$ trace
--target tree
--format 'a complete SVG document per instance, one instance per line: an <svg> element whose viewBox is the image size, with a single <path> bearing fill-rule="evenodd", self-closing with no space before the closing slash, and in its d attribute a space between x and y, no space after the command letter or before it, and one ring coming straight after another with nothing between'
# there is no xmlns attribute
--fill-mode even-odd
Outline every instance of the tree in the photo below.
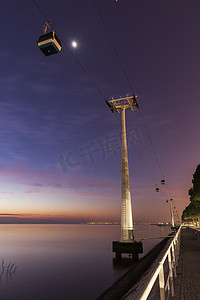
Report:
<svg viewBox="0 0 200 300"><path fill-rule="evenodd" d="M194 219L200 216L200 164L199 164L196 169L195 174L194 172L192 181L193 185L194 186L189 189L190 200L192 202L187 206L183 212L182 217L182 219L183 221L189 219Z"/></svg>
<svg viewBox="0 0 200 300"><path fill-rule="evenodd" d="M193 188L190 188L189 191L190 199L191 203L193 201L200 201L200 164L199 164L196 169L195 173L193 174L193 178L192 182L193 184Z"/></svg>
<svg viewBox="0 0 200 300"><path fill-rule="evenodd" d="M194 219L200 216L200 202L198 201L194 201L192 202L187 206L183 212L182 216L182 220Z"/></svg>

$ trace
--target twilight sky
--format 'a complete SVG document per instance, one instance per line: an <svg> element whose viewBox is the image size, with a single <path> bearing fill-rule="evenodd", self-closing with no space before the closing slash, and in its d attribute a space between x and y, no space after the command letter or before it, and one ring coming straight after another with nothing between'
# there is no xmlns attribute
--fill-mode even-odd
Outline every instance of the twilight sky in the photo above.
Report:
<svg viewBox="0 0 200 300"><path fill-rule="evenodd" d="M59 54L46 57L37 46L37 39L42 33L45 20L32 0L2 0L0 6L1 39L0 58L0 188L0 222L52 222L119 221L120 217L120 167L120 123L107 106L103 98L90 82L65 46ZM155 148L160 163L180 216L189 201L188 190L191 185L192 176L200 159L200 124L199 120L200 104L200 4L199 0L97 0L100 9L133 87ZM37 0L37 2L66 44L70 47L72 40L77 40L78 47L71 50L80 61L106 98L123 96L131 92L92 0L55 1ZM129 139L128 146L133 215L135 221L169 221L169 205L164 201L170 197L167 187L161 187L162 192L155 193L155 182L159 187L162 176L156 161L139 112L127 110L126 117ZM151 178L136 152L138 152L155 180Z"/></svg>

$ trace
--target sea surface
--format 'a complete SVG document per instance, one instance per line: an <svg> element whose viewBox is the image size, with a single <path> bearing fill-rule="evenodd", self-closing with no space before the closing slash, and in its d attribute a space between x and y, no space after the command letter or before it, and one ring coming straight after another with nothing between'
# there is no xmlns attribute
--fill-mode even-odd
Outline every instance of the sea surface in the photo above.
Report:
<svg viewBox="0 0 200 300"><path fill-rule="evenodd" d="M112 253L112 240L120 240L120 225L114 225L48 225L30 225L0 224L0 299L5 300L67 300L94 300L106 289L111 285L130 268L130 259L127 257L122 265L116 262L114 253ZM154 225L135 225L135 239L139 239L145 238L143 241L144 252L140 257L149 252L163 238L157 239L148 239L154 237L162 237L166 236L171 232L170 227L161 227Z"/></svg>

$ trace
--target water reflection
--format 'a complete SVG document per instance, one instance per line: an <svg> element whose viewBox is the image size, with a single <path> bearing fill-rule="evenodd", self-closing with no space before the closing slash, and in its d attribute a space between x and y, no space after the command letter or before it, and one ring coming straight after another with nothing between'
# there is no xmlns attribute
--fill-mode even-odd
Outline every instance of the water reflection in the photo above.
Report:
<svg viewBox="0 0 200 300"><path fill-rule="evenodd" d="M3 274L0 289L0 299L15 300L27 299L32 300L71 299L75 300L84 299L95 299L100 294L122 275L127 271L130 266L130 259L128 258L119 265L113 258L115 256L112 252L112 241L120 239L120 226L116 225L0 225L0 234L1 238L0 251L0 262L5 258L6 262L14 262L19 269L11 278L8 271L8 282ZM152 226L150 234L149 226L138 225L135 229L135 235L144 237L144 235L161 234L161 229L158 234L156 226ZM159 241L154 240L152 245L150 241L144 241L145 253Z"/></svg>
<svg viewBox="0 0 200 300"><path fill-rule="evenodd" d="M5 262L3 258L1 265L0 282L0 287L3 281L7 284L11 281L13 276L16 272L17 271L17 267L14 263L10 263L7 265L6 266Z"/></svg>
<svg viewBox="0 0 200 300"><path fill-rule="evenodd" d="M118 270L124 271L124 269L128 269L127 270L133 266L134 262L132 258L128 257L122 257L124 258L120 259L113 258L113 266L114 270L120 271Z"/></svg>

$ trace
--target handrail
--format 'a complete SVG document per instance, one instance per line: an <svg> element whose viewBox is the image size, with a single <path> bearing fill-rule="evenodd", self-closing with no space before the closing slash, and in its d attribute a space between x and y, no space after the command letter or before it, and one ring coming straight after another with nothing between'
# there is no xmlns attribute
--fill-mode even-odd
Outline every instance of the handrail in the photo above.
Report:
<svg viewBox="0 0 200 300"><path fill-rule="evenodd" d="M174 292L174 277L176 277L177 276L176 269L178 265L179 254L180 248L180 239L181 225L180 227L171 241L169 246L165 252L161 260L157 265L154 270L148 282L140 292L139 294L135 295L135 290L129 293L125 299L130 300L146 300L149 296L156 281L158 279L159 283L160 295L160 300L163 300L168 299L170 292L172 297L175 295ZM166 264L165 263L166 261L168 262L168 268L166 268ZM165 270L164 269L164 264L165 264Z"/></svg>
<svg viewBox="0 0 200 300"><path fill-rule="evenodd" d="M139 242L144 240L151 239L163 239L169 237L169 235L165 236L156 236L148 237L140 238L140 237L136 239L137 243L139 240Z"/></svg>
<svg viewBox="0 0 200 300"><path fill-rule="evenodd" d="M176 268L178 264L179 253L180 249L180 239L181 225L173 239L159 264L157 268L150 279L145 289L139 299L142 300L146 300L148 297L158 277L159 277L160 299L161 300L165 300L165 293L167 289L169 293L170 292L171 292L171 296L174 296L173 274L175 278L176 276ZM165 282L164 273L164 267L165 260L168 258L169 269L167 277L167 279Z"/></svg>

